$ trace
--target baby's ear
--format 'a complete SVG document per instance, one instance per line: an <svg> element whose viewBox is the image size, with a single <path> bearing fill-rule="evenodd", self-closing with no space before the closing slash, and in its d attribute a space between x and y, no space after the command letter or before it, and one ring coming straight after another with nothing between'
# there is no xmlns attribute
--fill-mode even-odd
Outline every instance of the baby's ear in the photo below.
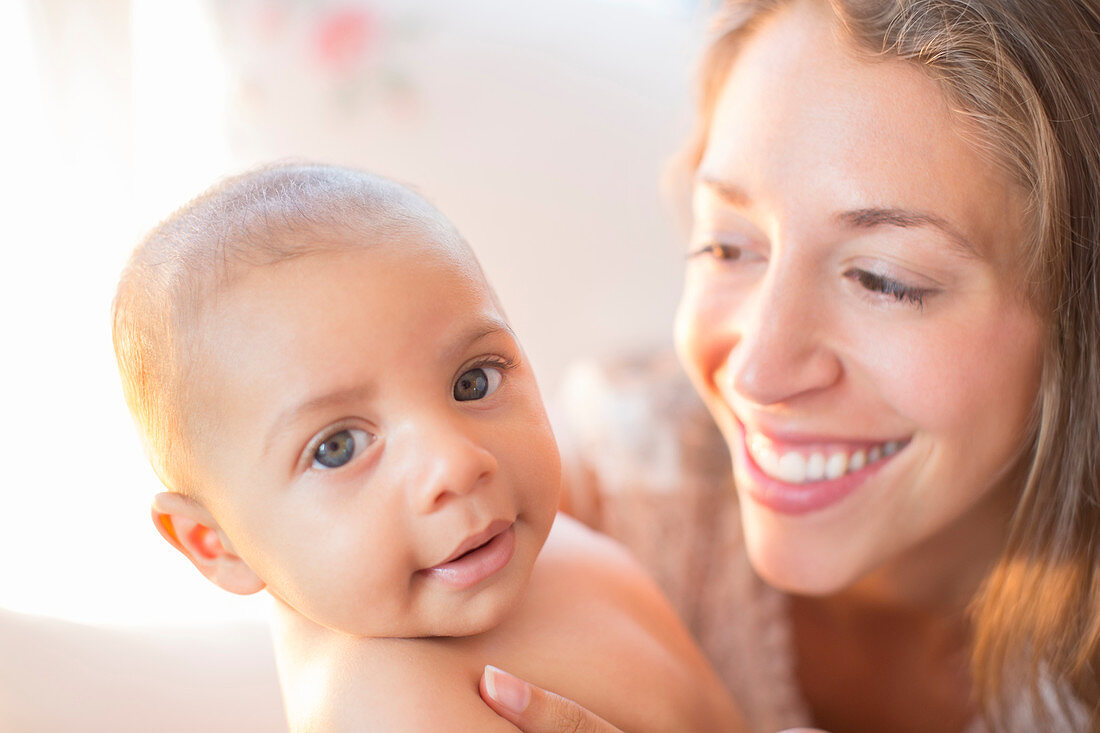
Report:
<svg viewBox="0 0 1100 733"><path fill-rule="evenodd" d="M162 536L192 562L203 575L222 588L234 593L245 595L257 592L265 587L265 583L236 552L228 538L209 512L197 501L177 493L160 493L154 499L152 510L153 522Z"/></svg>

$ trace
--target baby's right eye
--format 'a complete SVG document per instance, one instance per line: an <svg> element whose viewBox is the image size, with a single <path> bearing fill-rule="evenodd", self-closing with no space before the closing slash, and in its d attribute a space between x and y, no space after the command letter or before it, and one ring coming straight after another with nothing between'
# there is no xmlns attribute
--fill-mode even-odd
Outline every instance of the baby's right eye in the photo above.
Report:
<svg viewBox="0 0 1100 733"><path fill-rule="evenodd" d="M325 438L317 447L314 452L313 467L327 469L339 468L349 462L371 443L373 437L364 430L348 428L338 431Z"/></svg>

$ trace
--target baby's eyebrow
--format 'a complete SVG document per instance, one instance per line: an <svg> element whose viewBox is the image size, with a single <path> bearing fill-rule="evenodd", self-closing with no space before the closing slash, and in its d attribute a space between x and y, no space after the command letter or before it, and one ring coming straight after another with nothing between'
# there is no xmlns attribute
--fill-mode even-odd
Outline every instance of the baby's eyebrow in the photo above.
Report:
<svg viewBox="0 0 1100 733"><path fill-rule="evenodd" d="M360 384L323 393L287 408L276 417L262 444L262 455L267 455L276 437L290 425L303 415L330 407L342 403L367 399L374 390L374 386L370 384Z"/></svg>
<svg viewBox="0 0 1100 733"><path fill-rule="evenodd" d="M343 403L368 400L375 389L374 384L359 384L344 388L339 388L311 397L300 403L291 406L279 413L263 440L261 455L267 456L276 438L303 415L322 410ZM493 316L485 316L477 319L471 327L465 330L444 351L460 352L480 340L494 335L503 333L514 339L514 332L506 322Z"/></svg>
<svg viewBox="0 0 1100 733"><path fill-rule="evenodd" d="M458 358L460 354L482 339L502 334L516 341L514 331L503 319L492 313L480 313L456 331L453 338L449 338L440 345L439 349L435 354L438 359L446 361Z"/></svg>

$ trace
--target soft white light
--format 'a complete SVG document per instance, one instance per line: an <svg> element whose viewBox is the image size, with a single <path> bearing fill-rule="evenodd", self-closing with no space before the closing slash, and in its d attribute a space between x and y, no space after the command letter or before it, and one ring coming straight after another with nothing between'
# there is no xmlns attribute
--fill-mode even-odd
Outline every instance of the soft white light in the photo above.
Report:
<svg viewBox="0 0 1100 733"><path fill-rule="evenodd" d="M3 185L5 247L0 290L4 362L0 386L3 502L0 506L0 607L91 622L191 621L256 616L267 606L263 600L231 597L203 579L155 533L148 516L149 500L159 484L146 464L123 402L110 342L109 307L118 273L142 229L224 171L224 145L220 131L221 75L197 3L160 3L134 2L133 37L151 39L133 45L135 96L131 94L125 18L111 18L110 12L125 12L126 3L69 5L63 18L44 19L33 3L0 3L0 60L11 88L5 96L19 101L6 115ZM46 47L34 47L32 26Z"/></svg>

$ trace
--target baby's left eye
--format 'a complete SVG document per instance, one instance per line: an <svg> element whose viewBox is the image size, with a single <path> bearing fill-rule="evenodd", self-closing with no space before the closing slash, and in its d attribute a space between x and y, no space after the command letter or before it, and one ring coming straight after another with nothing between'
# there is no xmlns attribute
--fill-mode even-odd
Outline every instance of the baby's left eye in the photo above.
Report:
<svg viewBox="0 0 1100 733"><path fill-rule="evenodd" d="M498 369L491 367L484 366L465 371L456 381L453 388L454 398L458 401L465 401L480 400L496 391L502 381L502 372Z"/></svg>

